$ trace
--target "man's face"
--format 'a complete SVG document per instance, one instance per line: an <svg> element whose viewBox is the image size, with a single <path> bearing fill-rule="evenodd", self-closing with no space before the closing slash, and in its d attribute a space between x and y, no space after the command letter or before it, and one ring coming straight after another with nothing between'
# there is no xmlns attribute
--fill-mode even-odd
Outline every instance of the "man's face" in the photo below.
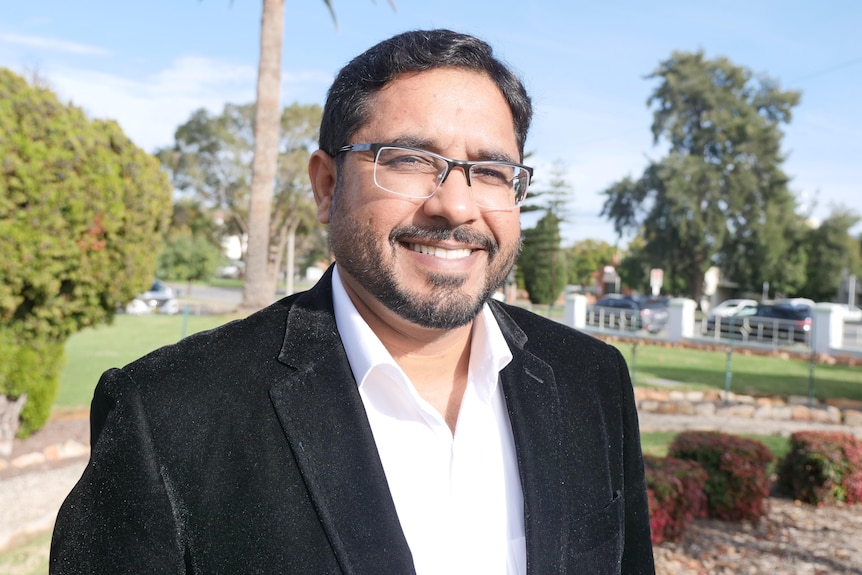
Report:
<svg viewBox="0 0 862 575"><path fill-rule="evenodd" d="M382 306L413 324L433 329L450 329L470 323L490 295L503 283L516 259L520 244L519 210L491 211L475 205L463 171L456 167L432 197L425 199L409 198L378 189L373 178L373 152L350 152L343 158L337 186L328 210L320 211L322 222L328 220L331 246L348 293L378 316ZM407 143L451 158L465 160L520 160L510 109L498 88L487 76L473 72L446 68L397 77L372 98L370 121L352 137L350 143Z"/></svg>

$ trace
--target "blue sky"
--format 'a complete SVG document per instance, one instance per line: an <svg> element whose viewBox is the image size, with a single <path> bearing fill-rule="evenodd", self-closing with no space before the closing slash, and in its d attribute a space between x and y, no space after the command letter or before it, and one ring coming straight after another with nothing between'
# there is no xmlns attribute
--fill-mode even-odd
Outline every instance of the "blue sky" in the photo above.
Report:
<svg viewBox="0 0 862 575"><path fill-rule="evenodd" d="M376 42L407 29L445 27L482 36L522 76L534 100L536 115L527 146L540 179L555 162L563 162L574 191L570 222L564 231L567 241L591 238L616 242L612 226L600 216L604 189L626 175L639 177L649 158L661 158L662 148L653 145L646 99L657 84L644 78L675 50L703 50L708 57L727 56L735 63L778 80L782 88L802 90L802 100L785 131L786 170L801 204L823 219L836 206L862 213L862 3L855 0L754 0L701 3L684 0L585 2L573 0L490 1L448 0L395 0L396 11L384 0L332 0L339 21L336 29L322 0L287 0L282 90L283 102L322 103L334 74L346 61ZM246 103L254 100L261 0L153 0L142 2L44 0L29 3L6 0L0 14L0 65L26 76L37 74L63 98L85 109L91 117L116 119L133 141L148 152L172 144L174 130L201 106L217 113L227 103Z"/></svg>

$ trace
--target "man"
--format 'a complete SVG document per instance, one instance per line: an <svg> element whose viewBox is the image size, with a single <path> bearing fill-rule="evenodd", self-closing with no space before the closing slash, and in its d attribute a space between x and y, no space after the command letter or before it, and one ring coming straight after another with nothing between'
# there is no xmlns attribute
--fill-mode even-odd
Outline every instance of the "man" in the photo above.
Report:
<svg viewBox="0 0 862 575"><path fill-rule="evenodd" d="M59 514L52 544L53 573L509 573L650 573L654 571L636 413L627 367L617 350L566 327L490 299L514 265L520 244L519 205L523 202L532 170L521 164L532 104L519 80L475 37L440 30L405 33L378 44L345 66L328 92L319 144L308 165L320 221L328 224L336 264L311 291L291 296L247 318L169 346L102 377L92 402L92 460Z"/></svg>

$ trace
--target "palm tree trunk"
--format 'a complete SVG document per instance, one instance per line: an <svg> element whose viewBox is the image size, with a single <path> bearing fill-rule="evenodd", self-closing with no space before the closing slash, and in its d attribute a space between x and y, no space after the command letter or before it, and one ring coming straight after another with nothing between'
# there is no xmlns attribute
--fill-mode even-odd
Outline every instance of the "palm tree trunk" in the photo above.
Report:
<svg viewBox="0 0 862 575"><path fill-rule="evenodd" d="M284 27L285 0L263 0L263 10L261 24L261 40L255 125L255 139L248 223L248 247L245 279L241 309L247 311L258 310L275 300L277 274L271 272L269 248L270 240L270 216L277 165L281 110L280 101L281 62Z"/></svg>

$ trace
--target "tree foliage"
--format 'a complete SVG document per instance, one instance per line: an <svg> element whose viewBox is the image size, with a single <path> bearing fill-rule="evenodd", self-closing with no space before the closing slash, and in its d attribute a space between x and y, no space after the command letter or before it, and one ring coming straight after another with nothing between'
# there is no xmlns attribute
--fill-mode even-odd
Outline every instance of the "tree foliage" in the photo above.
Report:
<svg viewBox="0 0 862 575"><path fill-rule="evenodd" d="M210 279L224 258L220 250L203 236L186 233L174 235L168 239L158 259L157 273L159 277L190 282Z"/></svg>
<svg viewBox="0 0 862 575"><path fill-rule="evenodd" d="M566 249L568 283L584 286L592 286L597 283L596 276L605 266L614 264L617 256L618 249L604 241L589 239L576 242L570 247Z"/></svg>
<svg viewBox="0 0 862 575"><path fill-rule="evenodd" d="M9 70L0 69L0 270L0 341L5 341L0 378L0 394L17 395L51 380L41 406L28 402L22 415L27 430L37 429L44 421L55 392L59 366L45 359L46 370L31 385L21 386L14 376L16 359L30 357L23 348L60 350L67 337L82 328L111 320L115 310L152 281L156 259L170 212L172 189L154 158L133 145L114 122L88 119L79 108L62 104L48 88L32 86Z"/></svg>
<svg viewBox="0 0 862 575"><path fill-rule="evenodd" d="M540 197L544 201L537 206L534 201L527 211L543 209L545 213L538 221L535 227L523 230L523 247L518 262L518 269L532 303L552 305L556 300L567 283L566 254L561 247L561 224L566 221L567 207L573 191L564 176L564 166L559 162L552 168L549 185L545 190L539 189L533 194L533 200Z"/></svg>
<svg viewBox="0 0 862 575"><path fill-rule="evenodd" d="M561 237L560 232L560 219L552 212L548 211L540 218L535 227L523 230L523 248L519 260L519 269L531 302L535 304L552 305L558 298L566 283L566 268L565 253L560 248Z"/></svg>
<svg viewBox="0 0 862 575"><path fill-rule="evenodd" d="M806 254L807 278L802 293L817 301L833 301L838 294L841 275L851 274L862 275L862 252L859 240L851 236L850 229L860 222L860 217L854 213L843 209L836 210L816 228L805 231L804 250Z"/></svg>
<svg viewBox="0 0 862 575"><path fill-rule="evenodd" d="M608 187L602 213L614 222L617 232L637 231L645 241L642 253L650 266L665 269L665 279L682 287L681 292L700 300L704 274L710 266L717 265L744 289L755 289L765 279L786 291L797 291L804 262L789 260L787 256L797 245L801 218L796 213L796 200L788 188L788 177L782 172L781 124L791 121L791 109L799 102L799 92L780 90L776 82L764 76L756 80L748 69L733 65L727 58L706 59L703 53L675 52L648 77L660 81L646 104L654 108L652 130L655 143L666 142L670 151L663 159L651 162L639 179L626 178Z"/></svg>
<svg viewBox="0 0 862 575"><path fill-rule="evenodd" d="M220 115L214 115L202 109L193 113L189 120L175 130L175 146L157 151L157 155L170 174L176 188L199 201L201 206L221 213L225 222L224 233L247 236L250 230L249 213L254 135L255 105L227 104ZM319 105L291 104L282 111L274 194L269 212L268 279L274 287L291 236L311 233L319 227L315 215L314 201L307 175L307 161L317 139L322 110Z"/></svg>

